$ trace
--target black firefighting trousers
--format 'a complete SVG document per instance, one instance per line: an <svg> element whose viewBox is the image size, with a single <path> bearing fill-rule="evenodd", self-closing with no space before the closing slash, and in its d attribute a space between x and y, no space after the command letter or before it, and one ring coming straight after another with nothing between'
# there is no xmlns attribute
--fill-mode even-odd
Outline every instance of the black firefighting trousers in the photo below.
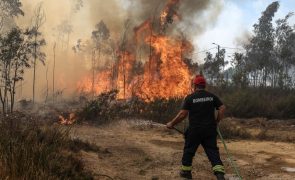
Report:
<svg viewBox="0 0 295 180"><path fill-rule="evenodd" d="M202 128L189 128L185 133L185 143L182 160L182 166L183 170L191 170L193 157L194 157L198 147L201 144L203 147L208 158L211 163L213 170L214 173L224 173L224 169L223 164L220 158L219 150L217 146L217 132L215 128L208 129Z"/></svg>

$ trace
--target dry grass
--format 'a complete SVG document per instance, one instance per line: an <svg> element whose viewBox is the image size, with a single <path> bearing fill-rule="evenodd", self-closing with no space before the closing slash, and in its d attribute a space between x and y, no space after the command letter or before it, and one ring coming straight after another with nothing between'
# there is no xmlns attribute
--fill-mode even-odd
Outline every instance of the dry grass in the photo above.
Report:
<svg viewBox="0 0 295 180"><path fill-rule="evenodd" d="M220 125L220 129L224 137L230 139L237 139L235 138L242 139L262 140L273 141L288 142L295 143L295 127L292 121L288 122L289 121L270 121L266 119L262 118L257 118L244 120L231 118L225 118Z"/></svg>
<svg viewBox="0 0 295 180"><path fill-rule="evenodd" d="M94 147L87 143L75 140L76 141L71 140L69 136L69 129L57 126L51 126L41 125L33 118L20 113L18 113L1 118L0 129L0 160L1 166L0 175L0 179L93 179L91 173L84 170L84 166L80 160L78 152L82 149L94 151L98 149L98 147Z"/></svg>

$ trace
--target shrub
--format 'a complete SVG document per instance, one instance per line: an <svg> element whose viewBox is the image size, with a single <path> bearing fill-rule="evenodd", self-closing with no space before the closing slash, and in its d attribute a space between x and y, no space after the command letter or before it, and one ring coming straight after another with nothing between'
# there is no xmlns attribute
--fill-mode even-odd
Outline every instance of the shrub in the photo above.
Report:
<svg viewBox="0 0 295 180"><path fill-rule="evenodd" d="M78 116L80 121L88 121L100 124L104 123L118 119L129 118L140 118L147 119L159 122L165 122L173 117L179 110L183 99L176 98L166 99L157 99L150 102L146 102L136 97L128 100L116 100L116 96L119 91L111 91L106 93L103 93L97 97L93 100L91 100L78 112Z"/></svg>
<svg viewBox="0 0 295 180"><path fill-rule="evenodd" d="M248 139L252 138L251 134L243 128L238 126L234 124L234 122L228 119L224 119L219 125L219 127L223 137L226 139L232 139L237 138Z"/></svg>
<svg viewBox="0 0 295 180"><path fill-rule="evenodd" d="M85 107L84 107L77 113L79 120L86 121L84 120L90 121L101 124L106 122L117 118L122 110L121 107L123 108L120 104L116 99L116 94L117 96L118 91L114 90L109 92L100 94L100 95L93 100L88 101Z"/></svg>
<svg viewBox="0 0 295 180"><path fill-rule="evenodd" d="M172 98L170 99L157 99L151 102L146 102L142 112L139 114L141 118L147 119L162 123L167 122L167 121L172 119L178 112L180 110L181 106L183 100L178 98Z"/></svg>
<svg viewBox="0 0 295 180"><path fill-rule="evenodd" d="M232 87L218 88L209 87L209 90L219 96L227 108L226 112L226 116L230 117L247 118L262 117L270 119L286 119L295 118L295 95L294 90L285 90L266 88L249 88L241 89ZM174 117L180 109L182 104L183 98L157 99L150 102L146 102L136 97L128 100L116 100L117 91L113 91L101 94L94 100L89 101L86 106L82 108L78 114L81 120L85 120L99 123L103 123L117 119L128 118L138 118L151 120L162 123L166 122Z"/></svg>
<svg viewBox="0 0 295 180"><path fill-rule="evenodd" d="M277 114L277 118L282 118L280 117L286 118L290 118L294 119L295 117L295 95L293 94L291 95L289 95L283 98L281 98L276 102L275 107Z"/></svg>
<svg viewBox="0 0 295 180"><path fill-rule="evenodd" d="M31 117L27 117L23 114L16 113L18 114L10 115L1 120L0 129L0 161L1 165L0 176L1 179L93 179L91 174L83 169L83 165L79 158L79 156L70 150L70 144L74 143L69 136L69 129L59 128L61 127L40 125Z"/></svg>
<svg viewBox="0 0 295 180"><path fill-rule="evenodd" d="M242 118L246 118L263 117L271 119L288 119L295 118L295 90L288 90L269 88L249 88L241 89L232 87L228 87L224 89L214 88L211 87L211 91L215 93L220 96L224 103L227 107L227 116L237 117Z"/></svg>

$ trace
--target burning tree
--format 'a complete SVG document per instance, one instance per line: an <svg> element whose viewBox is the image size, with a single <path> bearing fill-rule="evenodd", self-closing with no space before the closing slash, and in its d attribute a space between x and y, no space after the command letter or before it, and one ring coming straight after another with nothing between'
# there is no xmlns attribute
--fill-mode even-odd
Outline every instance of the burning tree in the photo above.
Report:
<svg viewBox="0 0 295 180"><path fill-rule="evenodd" d="M106 59L102 59L103 55L105 57L106 54L111 54L111 59L115 59L113 57L115 53L113 51L114 47L112 45L110 38L110 33L108 28L106 24L101 20L96 26L91 35L91 41L84 41L80 39L78 40L76 45L72 48L74 51L76 53L87 59L91 59L91 75L83 78L81 82L78 83L78 87L79 91L88 93L92 95L92 97L110 89L111 89L112 85L111 80L113 76L113 73L110 67L109 63Z"/></svg>
<svg viewBox="0 0 295 180"><path fill-rule="evenodd" d="M93 46L92 51L92 66L93 70L92 85L92 91L93 95L95 93L94 89L95 85L95 76L97 65L96 59L96 55L98 52L98 59L99 63L101 59L101 52L103 48L103 42L105 42L109 39L110 35L109 29L107 27L105 23L101 20L96 26L95 28L96 28L92 33Z"/></svg>
<svg viewBox="0 0 295 180"><path fill-rule="evenodd" d="M96 73L96 76L103 74L107 77L100 80L102 84L113 84L113 79L115 85L106 89L105 86L94 86L95 94L111 90L114 86L119 90L118 98L127 99L136 96L148 101L158 98L182 97L190 92L191 80L192 72L186 61L192 52L194 48L187 39L183 38L183 34L168 31L170 25L175 22L181 20L180 16L178 12L180 0L169 0L158 16L154 15L146 20L141 24L134 28L134 36L130 38L129 33L130 21L126 21L121 40L118 44L115 58L116 60L112 66L112 70L107 68L102 71ZM91 92L89 88L89 78L85 78L79 82L78 88L82 91ZM136 68L138 73L133 73ZM143 59L142 56L149 56ZM112 77L114 74L116 77Z"/></svg>

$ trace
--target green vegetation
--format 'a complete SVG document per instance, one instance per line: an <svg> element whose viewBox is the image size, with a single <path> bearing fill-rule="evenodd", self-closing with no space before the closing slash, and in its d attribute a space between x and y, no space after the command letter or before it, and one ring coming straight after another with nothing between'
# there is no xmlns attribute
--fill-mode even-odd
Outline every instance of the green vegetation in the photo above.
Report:
<svg viewBox="0 0 295 180"><path fill-rule="evenodd" d="M251 88L237 89L233 87L228 87L223 89L216 89L211 88L211 91L215 93L220 96L224 103L227 107L227 116L233 117L244 118L264 117L270 119L290 119L295 118L295 113L294 109L295 101L295 90L284 90L276 88Z"/></svg>
<svg viewBox="0 0 295 180"><path fill-rule="evenodd" d="M262 117L270 119L290 119L295 118L295 113L294 109L295 105L295 94L294 90L282 90L270 88L253 88L237 89L233 87L229 87L221 89L209 87L208 89L219 96L227 108L226 113L226 117L251 118ZM165 123L176 115L181 108L183 98L157 99L150 102L146 102L137 98L126 101L117 101L116 98L117 91L110 91L112 92L100 94L95 100L90 100L85 107L82 107L78 114L80 122L83 121L90 121L97 124L105 123L119 119L129 118L133 119L135 118L152 120L158 122Z"/></svg>
<svg viewBox="0 0 295 180"><path fill-rule="evenodd" d="M218 46L218 51L215 56L208 51L204 64L200 65L200 69L207 78L210 85L221 87L230 86L238 88L247 88L245 87L257 88L294 89L295 79L294 80L295 52L295 48L294 44L295 40L295 30L294 25L290 24L289 20L293 15L293 13L288 13L284 18L275 20L274 17L279 8L279 2L275 1L268 6L262 14L257 23L253 25L253 31L252 36L248 37L242 48L232 55L230 61L226 61L226 46L225 48ZM226 69L229 63L232 64L230 68Z"/></svg>

